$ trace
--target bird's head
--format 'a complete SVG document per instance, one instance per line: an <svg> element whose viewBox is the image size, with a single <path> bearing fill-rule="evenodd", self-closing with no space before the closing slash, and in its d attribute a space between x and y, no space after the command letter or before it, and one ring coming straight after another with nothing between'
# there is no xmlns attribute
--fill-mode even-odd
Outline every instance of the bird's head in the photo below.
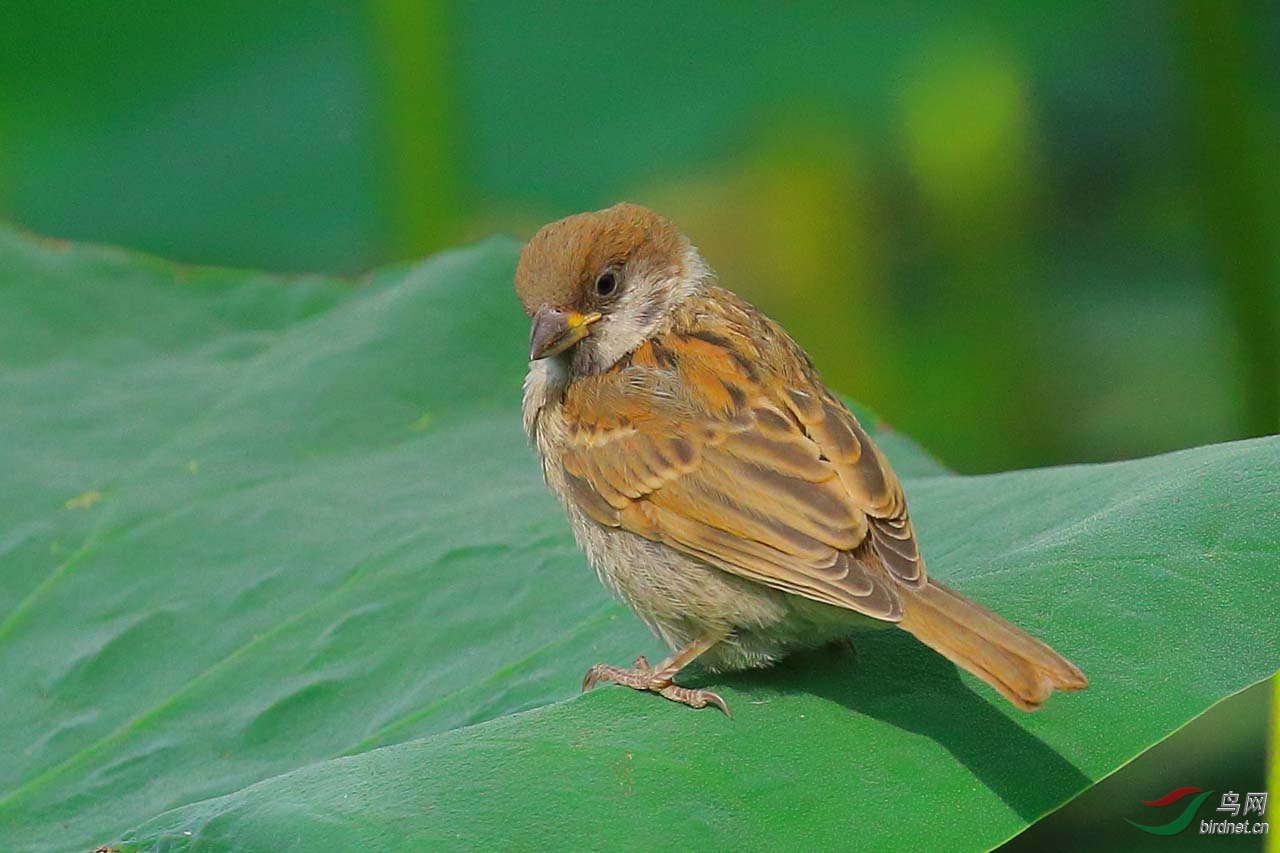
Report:
<svg viewBox="0 0 1280 853"><path fill-rule="evenodd" d="M701 287L709 273L696 250L674 224L641 205L622 203L603 210L573 215L542 227L523 249L515 277L515 290L531 320L530 361L565 355L572 374L585 375L606 370L653 335L680 302Z"/></svg>

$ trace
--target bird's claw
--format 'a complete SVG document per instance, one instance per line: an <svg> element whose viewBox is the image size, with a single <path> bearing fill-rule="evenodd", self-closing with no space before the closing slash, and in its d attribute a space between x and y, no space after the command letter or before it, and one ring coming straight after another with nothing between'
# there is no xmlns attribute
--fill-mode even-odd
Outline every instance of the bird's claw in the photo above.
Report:
<svg viewBox="0 0 1280 853"><path fill-rule="evenodd" d="M707 690L682 687L673 683L657 691L661 695L669 700L685 704L696 709L705 707L710 704L718 708L728 716L732 716L726 702L716 693Z"/></svg>
<svg viewBox="0 0 1280 853"><path fill-rule="evenodd" d="M620 684L640 690L651 689L652 679L648 668L629 669L601 663L591 666L583 678L582 687L583 692L590 690L599 683L608 682Z"/></svg>
<svg viewBox="0 0 1280 853"><path fill-rule="evenodd" d="M732 716L726 703L718 694L706 690L683 687L675 684L668 678L655 678L652 669L645 658L641 656L636 659L634 668L630 669L601 663L589 668L582 681L582 691L586 692L601 683L610 682L630 687L634 689L654 692L672 701L687 705L693 708L702 708L710 704L718 708L727 715Z"/></svg>

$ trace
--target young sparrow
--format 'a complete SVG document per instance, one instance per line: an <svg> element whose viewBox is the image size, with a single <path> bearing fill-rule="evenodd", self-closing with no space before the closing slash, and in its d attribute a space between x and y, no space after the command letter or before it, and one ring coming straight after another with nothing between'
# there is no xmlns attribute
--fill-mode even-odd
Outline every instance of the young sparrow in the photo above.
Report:
<svg viewBox="0 0 1280 853"><path fill-rule="evenodd" d="M640 658L631 669L597 663L586 673L583 690L608 680L697 707L726 704L713 692L677 686L673 676L696 659L712 672L768 665L792 650L845 638L861 619L894 623L995 688L1020 709L1034 710L1054 691L1086 688L1086 676L1050 647L927 576L899 480L856 419L821 381L809 357L780 326L719 285L697 250L672 223L641 206L626 203L545 225L524 248L515 277L515 290L532 322L530 367L523 391L523 424L540 457L546 481L567 512L575 537L603 582L632 608L675 652L655 667Z"/></svg>

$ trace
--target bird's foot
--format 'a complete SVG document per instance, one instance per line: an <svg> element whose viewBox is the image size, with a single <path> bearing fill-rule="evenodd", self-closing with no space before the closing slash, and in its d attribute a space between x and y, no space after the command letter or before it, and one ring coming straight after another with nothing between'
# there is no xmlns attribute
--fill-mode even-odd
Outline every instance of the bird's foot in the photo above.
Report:
<svg viewBox="0 0 1280 853"><path fill-rule="evenodd" d="M731 715L725 701L717 694L707 690L682 687L673 683L670 676L651 667L643 656L636 659L633 669L604 664L595 664L587 671L581 687L584 692L603 682L610 682L627 686L634 689L654 692L672 701L687 705L693 708L702 708L708 705L715 705L727 715Z"/></svg>
<svg viewBox="0 0 1280 853"><path fill-rule="evenodd" d="M631 669L600 663L589 668L582 682L582 691L586 692L601 682L610 682L624 685L639 690L649 690L654 679L654 674L645 657L639 656Z"/></svg>
<svg viewBox="0 0 1280 853"><path fill-rule="evenodd" d="M657 691L662 696L672 701L684 704L696 709L705 707L709 704L718 708L728 716L732 715L725 702L718 694L707 690L682 687L673 683Z"/></svg>

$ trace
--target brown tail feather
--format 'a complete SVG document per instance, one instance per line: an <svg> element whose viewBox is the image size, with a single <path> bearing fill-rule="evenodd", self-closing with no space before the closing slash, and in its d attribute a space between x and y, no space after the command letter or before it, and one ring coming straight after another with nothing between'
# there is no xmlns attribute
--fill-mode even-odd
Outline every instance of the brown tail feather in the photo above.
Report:
<svg viewBox="0 0 1280 853"><path fill-rule="evenodd" d="M983 607L931 579L925 587L904 596L904 611L900 626L953 662L985 681L1022 710L1035 710L1055 690L1073 691L1086 688L1089 682L1081 671L1051 648Z"/></svg>

